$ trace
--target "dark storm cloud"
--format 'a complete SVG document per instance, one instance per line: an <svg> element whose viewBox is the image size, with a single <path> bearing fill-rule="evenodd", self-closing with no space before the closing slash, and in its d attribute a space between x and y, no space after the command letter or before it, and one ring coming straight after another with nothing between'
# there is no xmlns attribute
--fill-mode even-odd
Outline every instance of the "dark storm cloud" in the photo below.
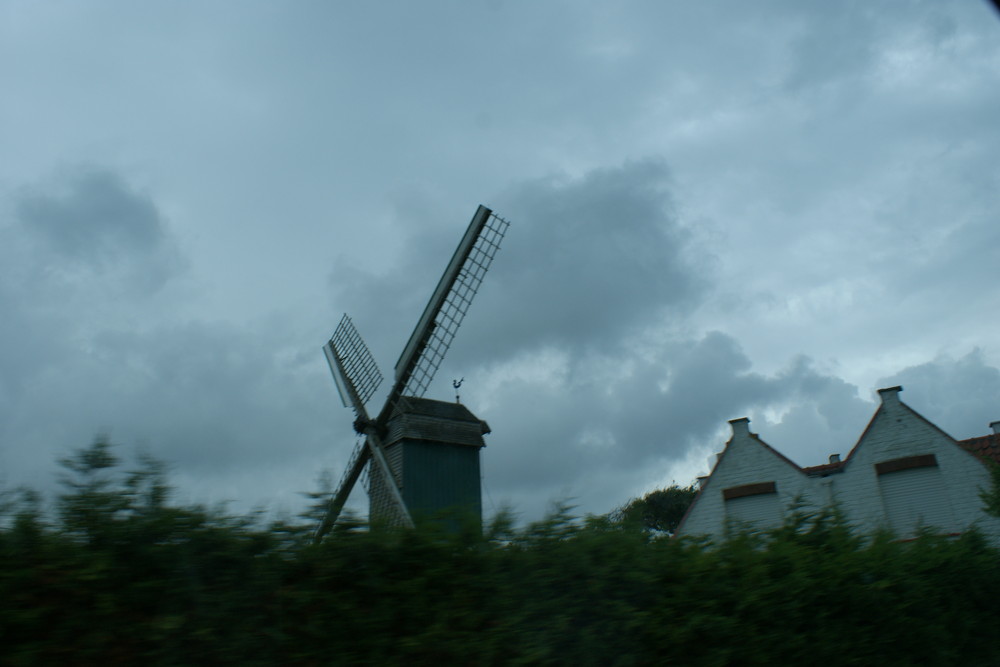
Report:
<svg viewBox="0 0 1000 667"><path fill-rule="evenodd" d="M85 168L72 175L64 185L64 191L57 193L30 192L25 194L18 203L17 210L24 224L44 238L52 248L67 256L77 258L100 258L105 255L131 251L148 252L163 238L163 231L159 213L151 200L130 190L116 174L104 169Z"/></svg>
<svg viewBox="0 0 1000 667"><path fill-rule="evenodd" d="M212 487L206 480L243 478L248 485L210 490L217 499L221 495L244 507L262 501L256 494L285 500L311 487L319 470L339 460L331 455L350 453L351 432L333 432L337 422L329 416L339 406L324 367L310 356L289 354L290 329L278 322L262 322L251 331L236 331L229 327L200 325L165 329L147 334L118 333L101 336L94 354L102 358L105 377L114 389L115 400L97 402L93 409L130 442L144 442L157 456L167 459L204 491Z"/></svg>
<svg viewBox="0 0 1000 667"><path fill-rule="evenodd" d="M453 366L467 367L506 359L523 351L556 344L577 354L620 346L623 336L658 322L665 313L691 311L710 283L703 274L709 258L696 262L690 233L679 223L670 194L670 174L663 161L636 161L620 167L594 170L578 178L547 178L520 183L488 203L512 225L446 362ZM402 343L420 313L461 235L463 222L444 229L421 223L434 215L432 211L401 212L409 238L390 259L371 251L370 257L395 269L380 276L365 270L364 252L342 256L330 277L337 299L354 318L372 347L382 349L383 363L395 360L392 346L381 341L390 336Z"/></svg>
<svg viewBox="0 0 1000 667"><path fill-rule="evenodd" d="M658 321L667 311L681 312L692 309L707 283L691 256L690 233L680 224L672 201L670 172L662 161L627 162L623 167L592 170L579 178L550 178L524 183L497 197L499 212L513 221L501 255L489 277L487 312L477 318L484 336L487 328L491 348L499 354L526 346L557 345L578 349L605 348L617 343L623 335Z"/></svg>
<svg viewBox="0 0 1000 667"><path fill-rule="evenodd" d="M182 304L173 291L158 289L183 262L168 224L152 197L138 194L119 176L107 169L87 168L44 188L37 185L0 199L8 224L0 225L0 334L4 344L0 349L0 485L26 484L51 491L56 458L106 432L122 447L125 458L138 447L167 462L184 485L186 494L199 500L233 500L242 511L269 498L297 502L296 492L311 489L318 469L332 465L329 407L335 399L316 344L314 356L300 354L299 326L278 317L263 317L246 329L223 323L179 322L175 316Z"/></svg>
<svg viewBox="0 0 1000 667"><path fill-rule="evenodd" d="M320 364L287 354L288 330L275 323L263 323L249 331L238 331L223 325L198 325L159 327L144 331L104 331L93 337L85 347L75 349L70 361L54 369L40 363L30 385L4 402L6 416L0 423L0 435L7 446L4 459L32 472L32 481L51 482L55 459L73 448L84 446L98 433L108 433L126 456L137 448L167 462L177 477L185 481L185 492L203 501L230 500L241 512L268 499L287 509L296 493L310 489L320 468L340 466L335 451L350 452L350 433L340 447L331 433L334 421L329 418L336 397Z"/></svg>
<svg viewBox="0 0 1000 667"><path fill-rule="evenodd" d="M53 268L59 266L88 269L97 273L115 275L147 289L157 289L179 266L179 258L165 230L165 224L160 212L150 197L131 188L119 174L107 168L86 166L64 172L46 187L38 186L22 190L16 198L14 211L19 223L40 244L42 257L48 257Z"/></svg>
<svg viewBox="0 0 1000 667"><path fill-rule="evenodd" d="M960 439L983 435L990 432L987 424L1000 419L1000 370L986 363L982 351L978 348L957 359L944 355L925 363L909 367L893 375L880 380L879 387L900 385L904 387L903 400L953 437Z"/></svg>
<svg viewBox="0 0 1000 667"><path fill-rule="evenodd" d="M0 193L0 252L0 331L4 344L0 349L0 397L17 398L36 377L65 369L71 371L94 331L123 326L131 327L163 310L153 306L150 299L185 263L156 204L149 196L136 193L117 172L94 165L65 172L47 182Z"/></svg>
<svg viewBox="0 0 1000 667"><path fill-rule="evenodd" d="M495 431L491 436L487 472L494 495L509 499L548 493L548 501L567 494L577 498L583 511L605 512L628 499L593 487L597 477L608 476L624 481L619 490L684 457L691 448L709 446L709 451L721 451L728 436L726 421L747 415L765 440L802 465L819 464L824 453L846 452L860 433L874 406L858 397L856 388L837 377L818 371L808 359L798 358L773 376L756 372L736 339L715 331L697 340L665 343L641 364L623 357L609 361L632 369L609 380L600 368L609 360L591 364L575 377L557 374L548 383L519 378L501 383L488 409L501 417L490 421ZM772 423L766 416L775 411L784 414L779 424Z"/></svg>
<svg viewBox="0 0 1000 667"><path fill-rule="evenodd" d="M736 339L718 332L711 332L700 340L665 346L659 360L659 371L652 371L642 390L634 391L618 422L623 450L634 456L680 457L689 446L710 443L711 435L731 419L749 415L757 428L765 432L769 425L765 415L771 410L789 408L812 411L820 417L810 428L812 432L779 436L792 450L784 452L794 458L796 454L807 452L842 421L861 422L868 409L858 397L856 388L840 379L817 370L809 358L795 358L783 369L770 376L753 371L751 362ZM661 392L655 388L665 385Z"/></svg>

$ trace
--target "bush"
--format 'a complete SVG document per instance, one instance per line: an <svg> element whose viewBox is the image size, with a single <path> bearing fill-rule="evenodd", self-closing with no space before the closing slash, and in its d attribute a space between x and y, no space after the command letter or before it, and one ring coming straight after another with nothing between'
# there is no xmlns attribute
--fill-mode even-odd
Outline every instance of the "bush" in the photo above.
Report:
<svg viewBox="0 0 1000 667"><path fill-rule="evenodd" d="M368 531L358 526L342 528L317 545L308 540L313 524L286 522L269 525L200 508L173 506L161 464L146 459L137 472L123 473L109 443L101 441L63 461L66 492L57 500L55 517L47 519L33 494L4 498L5 520L0 529L0 642L3 664L352 664L711 665L821 662L828 664L998 664L989 629L1000 622L998 552L973 532L955 540L928 535L903 543L887 535L855 536L833 514L799 515L768 535L741 534L718 544L660 537L638 524L599 517L575 518L564 506L542 521L516 531L508 516L499 516L483 537L472 531Z"/></svg>

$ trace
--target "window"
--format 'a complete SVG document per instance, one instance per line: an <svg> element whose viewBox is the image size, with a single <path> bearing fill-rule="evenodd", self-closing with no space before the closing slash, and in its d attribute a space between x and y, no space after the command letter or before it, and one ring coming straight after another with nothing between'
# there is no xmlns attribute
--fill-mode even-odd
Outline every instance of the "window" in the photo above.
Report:
<svg viewBox="0 0 1000 667"><path fill-rule="evenodd" d="M935 456L931 453L883 462L875 465L888 526L899 536L912 536L918 527L932 527L941 532L952 532L955 525L946 486Z"/></svg>
<svg viewBox="0 0 1000 667"><path fill-rule="evenodd" d="M723 490L723 495L725 502L726 521L729 526L737 529L742 528L767 529L780 525L782 521L782 510L776 488L775 482L771 481L728 488Z"/></svg>

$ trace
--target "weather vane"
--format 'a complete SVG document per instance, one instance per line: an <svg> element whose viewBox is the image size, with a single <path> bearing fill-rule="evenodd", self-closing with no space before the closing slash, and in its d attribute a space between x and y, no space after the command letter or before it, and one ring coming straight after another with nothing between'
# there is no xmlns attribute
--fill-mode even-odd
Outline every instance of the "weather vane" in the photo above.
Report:
<svg viewBox="0 0 1000 667"><path fill-rule="evenodd" d="M460 403L460 397L458 391L464 381L464 377L459 380L453 380L452 384L456 392L456 403Z"/></svg>

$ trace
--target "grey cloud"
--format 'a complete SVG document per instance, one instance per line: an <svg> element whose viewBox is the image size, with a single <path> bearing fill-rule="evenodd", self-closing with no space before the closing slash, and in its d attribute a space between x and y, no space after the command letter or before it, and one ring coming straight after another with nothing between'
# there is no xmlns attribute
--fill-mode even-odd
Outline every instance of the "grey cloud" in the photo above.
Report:
<svg viewBox="0 0 1000 667"><path fill-rule="evenodd" d="M116 174L104 169L87 168L77 171L63 185L64 191L56 194L36 192L25 193L18 203L17 210L23 223L46 240L51 247L70 258L90 258L130 251L148 252L163 238L163 231L159 213L151 200L130 190Z"/></svg>
<svg viewBox="0 0 1000 667"><path fill-rule="evenodd" d="M874 14L862 4L849 3L844 5L811 4L808 11L801 11L799 15L799 35L790 41L789 70L783 85L791 92L831 83L865 71L876 53L872 43L877 27Z"/></svg>
<svg viewBox="0 0 1000 667"><path fill-rule="evenodd" d="M690 255L690 236L677 219L670 191L672 178L662 161L639 161L616 168L594 170L577 179L553 178L524 183L499 196L496 208L513 221L503 252L489 278L488 303L483 306L484 314L477 317L479 335L488 336L496 353L526 346L554 344L577 348L606 347L621 336L658 320L668 310L683 312L691 308L706 285Z"/></svg>
<svg viewBox="0 0 1000 667"><path fill-rule="evenodd" d="M1000 369L987 364L982 351L977 348L957 359L943 355L931 361L907 368L878 382L880 387L900 385L904 387L903 400L955 438L961 439L989 433L988 423L1000 419Z"/></svg>
<svg viewBox="0 0 1000 667"><path fill-rule="evenodd" d="M39 361L32 382L19 392L0 398L0 469L6 470L0 481L26 483L51 489L56 458L74 448L84 446L98 433L107 433L128 452L138 447L167 462L185 497L201 502L233 501L234 510L245 511L264 501L273 509L298 509L301 500L296 493L312 489L317 473L324 468L339 469L350 451L351 431L338 431L331 415L339 405L321 362L297 359L288 346L293 328L265 322L246 332L222 325L195 324L153 328L145 331L103 331L94 336L85 347L76 347L58 368Z"/></svg>
<svg viewBox="0 0 1000 667"><path fill-rule="evenodd" d="M282 333L260 325L252 332L238 332L225 327L198 325L140 334L110 332L99 337L92 356L101 368L98 377L106 381L115 398L102 404L102 412L112 407L121 411L120 422L133 432L145 432L147 438L155 434L161 450L190 469L195 468L208 474L238 465L273 466L288 458L293 451L298 456L315 449L330 425L323 410L333 395L321 364L283 360L278 353L282 348Z"/></svg>
<svg viewBox="0 0 1000 667"><path fill-rule="evenodd" d="M182 261L164 217L150 197L136 193L113 171L85 168L45 189L37 186L0 200L11 223L0 227L0 333L5 344L0 349L0 482L51 489L56 458L105 431L129 450L139 445L169 463L194 500L231 498L242 509L274 497L297 504L296 492L310 489L319 468L337 466L341 450L350 452L349 444L335 448L329 409L336 399L315 341L301 341L302 326L278 317L262 318L246 329L220 323L179 323L177 293L157 288L176 271ZM303 359L300 350L309 347L316 355Z"/></svg>
<svg viewBox="0 0 1000 667"><path fill-rule="evenodd" d="M825 87L847 84L855 97L864 93L864 87L857 86L864 78L878 75L878 60L894 49L908 49L916 45L927 50L948 49L957 27L954 8L932 0L919 0L915 2L874 4L864 2L824 3L786 3L784 9L789 13L784 17L789 33L788 71L784 79L785 90L797 93L821 90ZM906 17L903 21L895 13L901 6L905 7Z"/></svg>
<svg viewBox="0 0 1000 667"><path fill-rule="evenodd" d="M837 377L817 371L809 359L800 357L775 378L784 392L784 410L777 422L772 421L760 407L750 411L754 429L767 442L801 466L817 465L826 462L829 454L838 453L845 456L856 442L875 409L875 403L860 397L858 387Z"/></svg>
<svg viewBox="0 0 1000 667"><path fill-rule="evenodd" d="M40 243L40 254L54 266L61 264L76 268L83 267L100 275L112 275L141 288L155 290L183 264L168 232L159 209L149 196L135 191L115 172L104 167L87 166L65 171L47 187L24 188L16 198L13 211L21 227Z"/></svg>
<svg viewBox="0 0 1000 667"><path fill-rule="evenodd" d="M620 440L637 455L662 456L669 448L673 457L678 457L691 446L709 444L709 437L730 419L749 416L764 439L779 447L783 453L805 466L817 463L818 452L835 444L850 447L870 413L869 404L858 397L857 388L841 379L818 371L806 357L794 358L786 368L770 376L753 371L751 362L735 338L718 332L711 332L701 339L664 348L662 360L667 382L667 389L658 395L648 381L645 396L634 402L627 421L622 423L625 436ZM767 416L773 410L786 413L779 423L773 425Z"/></svg>
<svg viewBox="0 0 1000 667"><path fill-rule="evenodd" d="M670 196L670 176L664 162L643 160L615 168L595 170L579 178L549 178L521 183L487 203L513 224L446 361L461 376L463 368L506 359L524 350L556 345L573 350L575 355L620 346L622 337L655 323L666 313L689 313L708 286L702 267L694 263L691 236L678 220ZM392 346L383 339L391 334L400 347L406 338L398 333L413 326L462 232L461 224L443 230L410 218L407 225L411 239L399 250L394 272L373 276L358 260L338 263L330 282L374 349L394 361Z"/></svg>
<svg viewBox="0 0 1000 667"><path fill-rule="evenodd" d="M928 238L913 242L916 247L907 261L885 269L885 280L891 282L911 305L929 301L948 302L954 294L963 294L962 301L952 305L965 311L965 317L974 318L979 310L993 308L992 295L983 288L983 267L1000 264L1000 215L993 211L981 210L960 220L938 221L938 229L952 227L947 234L931 232ZM1000 206L1000 196L994 193L986 196ZM995 180L1000 184L1000 173L995 173Z"/></svg>
<svg viewBox="0 0 1000 667"><path fill-rule="evenodd" d="M493 493L502 497L538 496L546 488L550 501L568 493L577 498L583 511L604 512L628 499L595 490L594 475L634 481L648 476L648 472L684 457L691 448L709 446L721 451L726 436L719 436L729 419L748 415L763 438L802 466L822 463L827 452L846 451L859 435L874 405L859 398L855 387L834 376L819 372L808 359L798 358L777 374L767 375L753 371L751 362L734 338L714 331L700 339L663 344L652 359L610 381L598 381L595 369L551 383L516 380L502 384L492 396L489 414L480 414L493 425L486 473ZM784 414L779 423L773 423L766 417L773 411ZM635 359L613 358L624 367Z"/></svg>
<svg viewBox="0 0 1000 667"><path fill-rule="evenodd" d="M138 322L151 323L175 304L153 298L168 278L175 276L185 263L156 204L148 196L135 193L113 170L91 166L63 172L45 184L0 192L0 253L0 333L5 344L0 350L0 398L18 395L38 377L72 368L96 331L136 326Z"/></svg>

